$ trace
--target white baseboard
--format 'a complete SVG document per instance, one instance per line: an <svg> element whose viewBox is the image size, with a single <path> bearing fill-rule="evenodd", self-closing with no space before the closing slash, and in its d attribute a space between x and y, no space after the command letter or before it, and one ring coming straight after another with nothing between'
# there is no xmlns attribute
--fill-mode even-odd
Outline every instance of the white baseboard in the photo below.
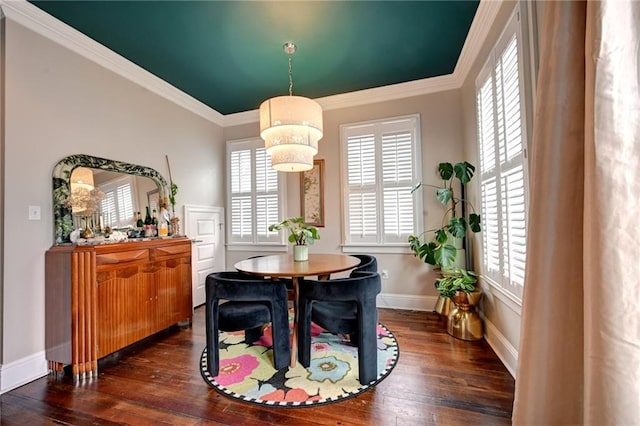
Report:
<svg viewBox="0 0 640 426"><path fill-rule="evenodd" d="M398 294L382 293L378 295L377 302L377 306L380 308L388 308L409 310L428 311L432 311L437 300L437 296L414 296Z"/></svg>
<svg viewBox="0 0 640 426"><path fill-rule="evenodd" d="M38 353L7 364L0 365L0 395L39 378L48 375L48 367L44 351Z"/></svg>
<svg viewBox="0 0 640 426"><path fill-rule="evenodd" d="M485 339L513 377L516 378L518 356L518 352L515 348L498 329L493 323L484 318L485 330Z"/></svg>

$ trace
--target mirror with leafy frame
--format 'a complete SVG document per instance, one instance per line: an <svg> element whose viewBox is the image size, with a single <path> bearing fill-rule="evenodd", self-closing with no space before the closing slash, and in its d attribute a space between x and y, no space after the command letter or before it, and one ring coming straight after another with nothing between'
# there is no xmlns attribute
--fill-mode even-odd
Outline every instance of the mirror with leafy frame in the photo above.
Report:
<svg viewBox="0 0 640 426"><path fill-rule="evenodd" d="M54 230L55 244L67 244L71 242L70 235L74 229L72 211L69 202L71 191L71 176L74 169L81 167L114 172L124 173L151 179L158 186L158 197L160 205L168 206L168 185L163 176L154 169L124 162L81 154L76 154L64 158L57 163L53 170L53 196Z"/></svg>

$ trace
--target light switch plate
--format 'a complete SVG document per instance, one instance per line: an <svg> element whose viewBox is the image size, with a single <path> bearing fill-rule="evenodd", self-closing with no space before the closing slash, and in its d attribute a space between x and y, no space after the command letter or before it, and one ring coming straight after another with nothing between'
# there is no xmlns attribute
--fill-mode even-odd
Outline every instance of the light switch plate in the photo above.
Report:
<svg viewBox="0 0 640 426"><path fill-rule="evenodd" d="M29 206L28 215L28 219L31 220L40 220L41 218L41 210L40 206Z"/></svg>

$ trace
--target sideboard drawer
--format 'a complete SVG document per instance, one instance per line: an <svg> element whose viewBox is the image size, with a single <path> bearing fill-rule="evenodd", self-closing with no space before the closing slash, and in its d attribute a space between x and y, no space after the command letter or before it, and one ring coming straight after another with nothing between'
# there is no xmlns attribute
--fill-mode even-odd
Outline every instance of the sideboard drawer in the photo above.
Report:
<svg viewBox="0 0 640 426"><path fill-rule="evenodd" d="M190 256L192 248L190 243L186 244L182 244L170 245L160 247L156 247L151 250L151 258L154 260L160 260L173 257L177 257Z"/></svg>
<svg viewBox="0 0 640 426"><path fill-rule="evenodd" d="M138 249L140 250L135 250L115 252L99 254L96 255L96 264L98 268L103 267L129 264L134 262L147 261L149 260L149 249Z"/></svg>

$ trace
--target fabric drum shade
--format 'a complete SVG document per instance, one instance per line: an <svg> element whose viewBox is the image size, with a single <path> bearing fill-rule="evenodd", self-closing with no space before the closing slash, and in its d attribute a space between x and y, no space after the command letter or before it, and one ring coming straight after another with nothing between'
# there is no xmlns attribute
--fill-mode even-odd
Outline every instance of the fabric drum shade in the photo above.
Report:
<svg viewBox="0 0 640 426"><path fill-rule="evenodd" d="M301 171L310 170L313 166L313 157L318 151L318 142L322 137L323 122L322 117L322 109L318 103L308 98L297 96L281 96L265 100L260 107L260 134L265 143L265 147L271 158L273 168L280 171Z"/></svg>

